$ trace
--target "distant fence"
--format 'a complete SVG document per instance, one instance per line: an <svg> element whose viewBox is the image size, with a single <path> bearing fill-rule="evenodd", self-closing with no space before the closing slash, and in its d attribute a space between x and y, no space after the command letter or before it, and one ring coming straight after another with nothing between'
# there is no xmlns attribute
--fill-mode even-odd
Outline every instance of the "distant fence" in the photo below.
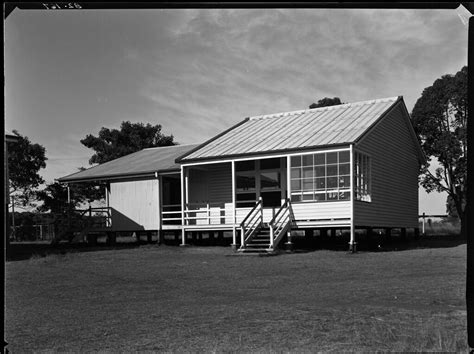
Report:
<svg viewBox="0 0 474 354"><path fill-rule="evenodd" d="M442 215L429 215L424 213L420 215L417 217L422 218L446 218L450 216L446 214Z"/></svg>
<svg viewBox="0 0 474 354"><path fill-rule="evenodd" d="M49 241L53 239L55 235L54 225L50 223L48 224L37 224L26 226L18 226L12 227L12 232L10 237L12 241Z"/></svg>
<svg viewBox="0 0 474 354"><path fill-rule="evenodd" d="M418 216L420 220L421 224L421 230L422 234L427 234L427 223L430 229L430 233L434 232L435 233L445 233L449 234L457 232L457 227L453 225L448 225L433 227L431 218L435 218L446 219L451 217L446 214L428 214L424 213ZM435 225L439 225L436 222ZM452 223L447 223L450 224Z"/></svg>
<svg viewBox="0 0 474 354"><path fill-rule="evenodd" d="M11 226L11 231L10 240L18 242L25 241L50 241L54 240L58 237L64 236L64 231L77 232L86 229L103 229L111 227L111 210L107 207L90 207L86 209L65 210L63 213L50 213L41 217L24 219L15 227Z"/></svg>
<svg viewBox="0 0 474 354"><path fill-rule="evenodd" d="M48 224L40 224L34 225L34 234L37 240L51 240L55 237L54 225L50 223Z"/></svg>

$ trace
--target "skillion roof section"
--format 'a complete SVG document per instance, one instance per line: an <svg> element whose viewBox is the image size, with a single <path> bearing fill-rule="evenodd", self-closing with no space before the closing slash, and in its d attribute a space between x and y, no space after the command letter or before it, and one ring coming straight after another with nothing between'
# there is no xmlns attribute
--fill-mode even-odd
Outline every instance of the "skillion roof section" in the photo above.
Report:
<svg viewBox="0 0 474 354"><path fill-rule="evenodd" d="M399 102L403 103L402 96L393 97L319 108L250 117L210 140L181 156L175 161L182 163L204 160L217 160L230 157L265 154L275 152L294 151L318 147L340 145L353 143L377 122L387 112Z"/></svg>
<svg viewBox="0 0 474 354"><path fill-rule="evenodd" d="M20 138L19 136L15 134L10 132L11 131L5 131L5 136L4 134L5 140L5 141L10 142L17 142L21 139Z"/></svg>
<svg viewBox="0 0 474 354"><path fill-rule="evenodd" d="M153 176L155 172L174 171L180 171L180 166L174 162L177 157L196 147L198 145L177 145L173 146L148 148L116 159L67 176L58 179L59 182L80 182L106 180L139 176Z"/></svg>

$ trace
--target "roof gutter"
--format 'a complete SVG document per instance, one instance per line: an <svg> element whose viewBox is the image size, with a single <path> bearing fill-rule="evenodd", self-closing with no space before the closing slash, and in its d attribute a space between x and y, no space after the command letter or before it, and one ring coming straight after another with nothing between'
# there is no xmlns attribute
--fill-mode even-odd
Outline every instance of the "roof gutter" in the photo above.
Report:
<svg viewBox="0 0 474 354"><path fill-rule="evenodd" d="M265 151L248 153L232 154L228 154L221 156L212 156L204 158L187 159L183 161L180 161L180 163L185 164L196 162L211 161L219 162L221 160L226 160L239 158L246 157L253 157L258 158L263 155L267 156L276 155L280 155L286 153L296 153L302 151L320 150L334 147L338 147L347 146L354 142L346 142L342 143L311 146L306 147L294 148Z"/></svg>
<svg viewBox="0 0 474 354"><path fill-rule="evenodd" d="M176 169L170 169L166 170L153 171L145 173L128 174L116 175L101 176L93 177L89 177L73 179L66 179L62 178L56 179L58 182L65 183L84 183L97 181L107 181L120 180L134 178L151 178L156 177L162 172L174 172L178 173L180 171Z"/></svg>

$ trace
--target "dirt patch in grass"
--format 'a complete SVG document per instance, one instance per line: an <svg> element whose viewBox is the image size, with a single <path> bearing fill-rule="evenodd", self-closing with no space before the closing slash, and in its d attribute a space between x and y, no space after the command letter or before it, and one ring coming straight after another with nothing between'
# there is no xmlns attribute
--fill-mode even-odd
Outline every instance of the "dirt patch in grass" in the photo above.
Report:
<svg viewBox="0 0 474 354"><path fill-rule="evenodd" d="M228 257L233 253L227 248L149 246L125 249L50 255L6 264L6 339L11 352L50 351L136 351L207 352L250 351L266 352L283 351L301 352L334 351L466 351L465 278L466 246L410 250L395 252L361 252L357 254L324 250L267 257Z"/></svg>

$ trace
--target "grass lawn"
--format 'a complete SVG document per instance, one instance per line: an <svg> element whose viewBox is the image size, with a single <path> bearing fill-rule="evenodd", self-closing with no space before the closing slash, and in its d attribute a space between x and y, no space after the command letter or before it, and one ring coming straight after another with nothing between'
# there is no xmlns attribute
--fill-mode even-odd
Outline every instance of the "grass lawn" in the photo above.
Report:
<svg viewBox="0 0 474 354"><path fill-rule="evenodd" d="M286 351L297 352L336 351L467 351L465 292L466 244L454 247L419 249L391 252L361 252L354 255L339 251L322 250L266 257L234 255L228 247L177 247L148 245L135 248L49 255L6 264L5 335L10 352L49 351L123 351L219 352L226 351L265 352Z"/></svg>

